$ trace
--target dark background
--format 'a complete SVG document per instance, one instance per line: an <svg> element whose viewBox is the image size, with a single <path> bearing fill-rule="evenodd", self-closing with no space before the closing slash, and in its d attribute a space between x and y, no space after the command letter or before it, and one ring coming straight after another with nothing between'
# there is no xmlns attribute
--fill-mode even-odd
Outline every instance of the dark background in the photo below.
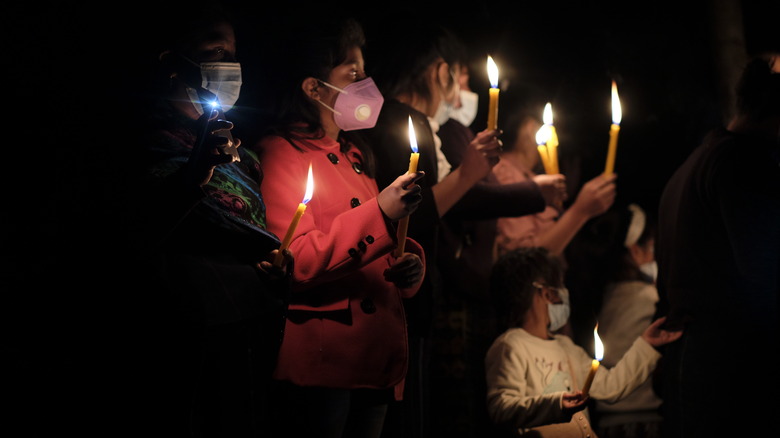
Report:
<svg viewBox="0 0 780 438"><path fill-rule="evenodd" d="M122 222L106 207L121 194L112 191L133 115L126 111L139 78L156 56L149 32L161 2L110 2L91 5L66 3L12 3L0 18L7 46L4 68L6 106L4 130L0 262L0 342L5 369L0 386L4 408L1 428L15 431L14 436L37 437L67 432L119 437L137 400L128 399L134 370L123 351L132 338L133 324L144 324L122 304L123 279L104 275L108 267L132 278L133 266L123 266L112 244L122 232ZM473 128L484 129L488 86L485 59L491 54L499 67L502 97L531 96L552 103L560 145L561 168L573 190L603 170L611 121L610 84L617 81L623 112L616 162L619 202L637 201L652 215L665 182L709 130L725 122L732 112L732 87L746 56L768 48L780 49L779 2L726 0L633 2L625 1L472 2L459 6L454 2L247 2L227 1L239 14L239 54L245 81L238 104L245 115L261 110L270 85L262 81L269 70L286 67L266 52L278 31L300 13L323 18L349 14L363 21L369 41L389 12L401 9L444 23L460 35L470 50L471 88L479 94L481 109ZM197 7L198 2L165 3L166 7Z"/></svg>

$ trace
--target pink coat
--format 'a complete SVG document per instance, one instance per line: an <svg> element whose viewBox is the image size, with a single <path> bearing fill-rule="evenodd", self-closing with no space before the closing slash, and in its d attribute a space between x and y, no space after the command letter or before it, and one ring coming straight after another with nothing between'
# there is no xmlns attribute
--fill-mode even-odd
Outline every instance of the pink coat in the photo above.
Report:
<svg viewBox="0 0 780 438"><path fill-rule="evenodd" d="M272 136L264 139L259 145L264 176L261 188L266 203L268 229L279 236L284 236L304 195L309 166L311 162L314 182L313 196L299 222L290 245L295 261L292 295L282 344L274 378L290 381L298 385L337 388L396 388L396 393L406 374L408 358L407 330L402 298L412 297L420 287L400 289L384 279L383 273L396 260L391 251L396 247L395 230L386 220L377 203L378 189L375 180L362 173L362 154L354 147L346 153L340 152L338 143L330 138L300 140L295 143L304 151L299 151L283 138ZM416 241L407 238L406 251L416 253L424 260L424 251ZM407 169L398 169L399 175Z"/></svg>

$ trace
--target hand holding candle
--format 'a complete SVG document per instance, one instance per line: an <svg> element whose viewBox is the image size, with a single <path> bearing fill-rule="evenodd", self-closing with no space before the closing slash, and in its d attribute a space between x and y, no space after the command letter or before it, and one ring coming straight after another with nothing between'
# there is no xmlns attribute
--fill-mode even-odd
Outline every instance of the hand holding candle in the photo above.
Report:
<svg viewBox="0 0 780 438"><path fill-rule="evenodd" d="M592 362L590 371L587 377L584 385L582 391L584 396L588 396L590 388L596 372L600 364L600 361L603 359L604 351L603 345L597 333L598 323L593 331L594 335L594 347L595 357Z"/></svg>
<svg viewBox="0 0 780 438"><path fill-rule="evenodd" d="M275 257L273 265L280 268L284 258L283 251L289 247L294 233L301 218L305 211L307 203L311 200L313 192L313 180L312 167L310 163L308 171L308 176L305 194L303 200L299 205L293 217L293 218L279 249L279 251Z"/></svg>
<svg viewBox="0 0 780 438"><path fill-rule="evenodd" d="M612 81L612 123L610 131L610 136L608 152L604 174L610 176L613 173L615 161L618 135L620 128L619 124L620 124L622 117L622 112L615 81Z"/></svg>
<svg viewBox="0 0 780 438"><path fill-rule="evenodd" d="M410 115L408 121L408 126L411 151L408 173L413 173L417 172L417 168L419 156L417 143L413 123ZM398 245L394 253L397 258L404 254L405 247L405 242L408 228L409 216L406 216L399 221L397 232L397 237Z"/></svg>
<svg viewBox="0 0 780 438"><path fill-rule="evenodd" d="M488 114L487 129L492 130L498 129L497 128L498 98L499 94L498 81L498 69L491 56L488 56L487 63L488 76L492 87L489 90L489 109Z"/></svg>

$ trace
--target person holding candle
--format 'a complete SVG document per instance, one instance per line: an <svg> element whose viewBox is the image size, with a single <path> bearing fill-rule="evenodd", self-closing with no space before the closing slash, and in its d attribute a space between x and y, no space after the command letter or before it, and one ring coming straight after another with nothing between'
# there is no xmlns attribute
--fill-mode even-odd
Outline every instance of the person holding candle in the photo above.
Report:
<svg viewBox="0 0 780 438"><path fill-rule="evenodd" d="M635 339L623 357L612 368L602 365L597 368L587 397L581 390L592 367L593 357L566 335L552 333L566 322L568 315L568 292L563 283L564 273L564 260L541 247L526 247L509 251L498 259L491 274L490 290L501 327L505 329L494 341L485 357L488 412L498 432L513 436L522 435L537 436L553 430L570 431L571 436L580 436L583 427L590 428L587 398L612 402L625 398L649 377L661 356L657 349L676 340L682 335L682 331L667 331L660 328L666 318L658 318Z"/></svg>
<svg viewBox="0 0 780 438"><path fill-rule="evenodd" d="M588 221L606 212L613 204L616 197L616 175L598 175L585 183L579 190L573 202L566 206L562 203L558 205L547 206L545 210L535 214L516 217L502 217L497 220L497 230L495 238L495 254L499 256L515 248L531 246L543 246L554 254L562 255L571 241ZM492 170L498 182L503 184L516 183L532 180L543 186L545 180L555 177L555 182L566 187L567 178L562 174L550 175L536 173L541 161L535 137L542 125L537 114L541 114L541 106L518 100L524 97L513 93L506 93L504 97L504 108L502 122L506 130L504 137L505 145L501 154L501 160Z"/></svg>
<svg viewBox="0 0 780 438"><path fill-rule="evenodd" d="M354 19L337 19L318 14L313 21L297 16L286 25L288 32L278 34L280 69L277 121L253 148L261 155L265 176L262 187L267 196L268 229L279 234L285 233L301 199L310 164L314 182L311 199L292 234L290 248L297 256L285 334L274 375L277 382L277 436L379 437L389 402L402 397L409 358L406 332L407 328L402 299L412 297L418 290L425 272L425 251L414 239L406 238L403 255L392 254L398 244L395 223L414 212L421 200L421 187L415 183L424 175L420 172L408 173L409 125L403 124L407 162L396 173L397 177L380 192L374 176L372 151L353 135L355 130L373 126L385 100L366 74L362 50L365 40L362 26Z"/></svg>
<svg viewBox="0 0 780 438"><path fill-rule="evenodd" d="M767 397L778 388L778 293L780 289L780 114L780 40L776 44L752 53L736 85L736 115L725 125L711 131L668 180L660 198L655 256L658 264L659 315L666 315L669 328L685 327L682 342L666 347L662 390L663 437L762 436L775 425L777 412Z"/></svg>
<svg viewBox="0 0 780 438"><path fill-rule="evenodd" d="M416 11L403 11L371 28L376 36L367 52L378 85L386 98L376 126L362 132L374 151L378 163L377 178L380 184L392 181L398 170L408 167L409 151L405 128L411 115L420 151L418 169L425 171L426 176L423 182L423 200L414 215L410 216L408 234L423 245L429 261L423 286L415 297L404 302L409 316L409 336L414 358L410 365L410 378L406 387L406 394L402 402L391 405L385 432L386 436L427 436L433 432L431 416L445 405L437 403L445 394L431 394L432 327L434 318L441 317L445 298L449 293L441 273L441 258L451 256L440 251L444 215L478 218L492 218L499 214L523 214L543 210L545 199L539 187L530 183L501 190L482 182L495 164L500 149L499 130L489 129L470 135L458 153L458 160L450 161L443 151L444 144L436 134L439 128L439 121L446 121L446 117L441 117L442 106L451 106L459 95L459 78L465 58L462 42L449 29L434 25ZM451 398L442 402L453 403L459 398Z"/></svg>
<svg viewBox="0 0 780 438"><path fill-rule="evenodd" d="M278 252L279 238L266 229L265 198L260 189L262 174L256 154L244 148L239 138L232 139L235 155L225 151L233 124L222 118L238 99L241 83L241 67L236 58L235 18L230 10L216 4L195 8L160 8L149 33L155 63L137 86L144 86L124 103L131 108L126 139L130 145L115 162L128 167L111 166L112 172L127 171L127 178L115 178L113 195L125 203L113 226L127 231L126 253L112 259L122 271L110 271L130 290L122 306L132 317L132 341L125 344L130 369L119 376L135 385L120 397L137 403L130 408L135 415L121 422L145 435L152 429L164 436L220 436L243 437L262 435L269 432L266 397L282 336L293 254L285 251L283 263L277 268L270 263ZM219 98L219 117L205 97ZM119 198L117 187L126 182L127 192Z"/></svg>
<svg viewBox="0 0 780 438"><path fill-rule="evenodd" d="M593 221L579 233L570 246L568 253L570 264L567 274L567 283L578 287L587 298L581 301L573 315L581 314L575 328L579 335L573 339L580 345L593 345L593 336L585 330L596 325L605 351L601 365L611 367L615 365L632 343L653 320L659 298L655 284L656 268L654 254L655 232L655 215L646 213L644 208L634 203L617 205ZM596 401L595 408L596 428L601 438L616 437L660 437L661 418L659 409L662 401L654 387L662 367L626 398L614 403Z"/></svg>
<svg viewBox="0 0 780 438"><path fill-rule="evenodd" d="M565 185L559 183L562 177L549 177L501 185L493 173L489 173L465 194L442 219L439 232L437 265L441 271L451 273L442 278L443 299L436 316L437 323L430 342L436 354L431 362L431 412L435 430L454 433L464 430L470 430L477 434L489 420L484 414L474 419L472 412L481 413L486 412L479 394L484 393L484 353L495 335L492 328L493 322L487 292L489 275L492 264L497 221L504 217L524 217L537 215L543 206L560 205L566 198ZM453 101L442 100L431 127L440 126L435 135L441 140L441 151L453 168L459 167L475 134L470 127L477 112L477 100L468 96L471 91L469 68L465 52L460 67L460 92ZM460 117L464 109L471 116L468 120ZM459 421L452 421L452 415L459 417Z"/></svg>

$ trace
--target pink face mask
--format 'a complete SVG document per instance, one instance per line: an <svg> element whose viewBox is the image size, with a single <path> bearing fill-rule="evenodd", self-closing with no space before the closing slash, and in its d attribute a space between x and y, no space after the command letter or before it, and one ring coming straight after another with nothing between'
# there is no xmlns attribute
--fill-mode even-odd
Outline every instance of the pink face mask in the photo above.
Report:
<svg viewBox="0 0 780 438"><path fill-rule="evenodd" d="M382 95L371 78L367 78L351 84L342 89L322 81L323 84L339 92L335 102L335 109L318 100L324 106L334 112L334 119L337 126L345 131L371 128L375 126L376 122L384 100Z"/></svg>

